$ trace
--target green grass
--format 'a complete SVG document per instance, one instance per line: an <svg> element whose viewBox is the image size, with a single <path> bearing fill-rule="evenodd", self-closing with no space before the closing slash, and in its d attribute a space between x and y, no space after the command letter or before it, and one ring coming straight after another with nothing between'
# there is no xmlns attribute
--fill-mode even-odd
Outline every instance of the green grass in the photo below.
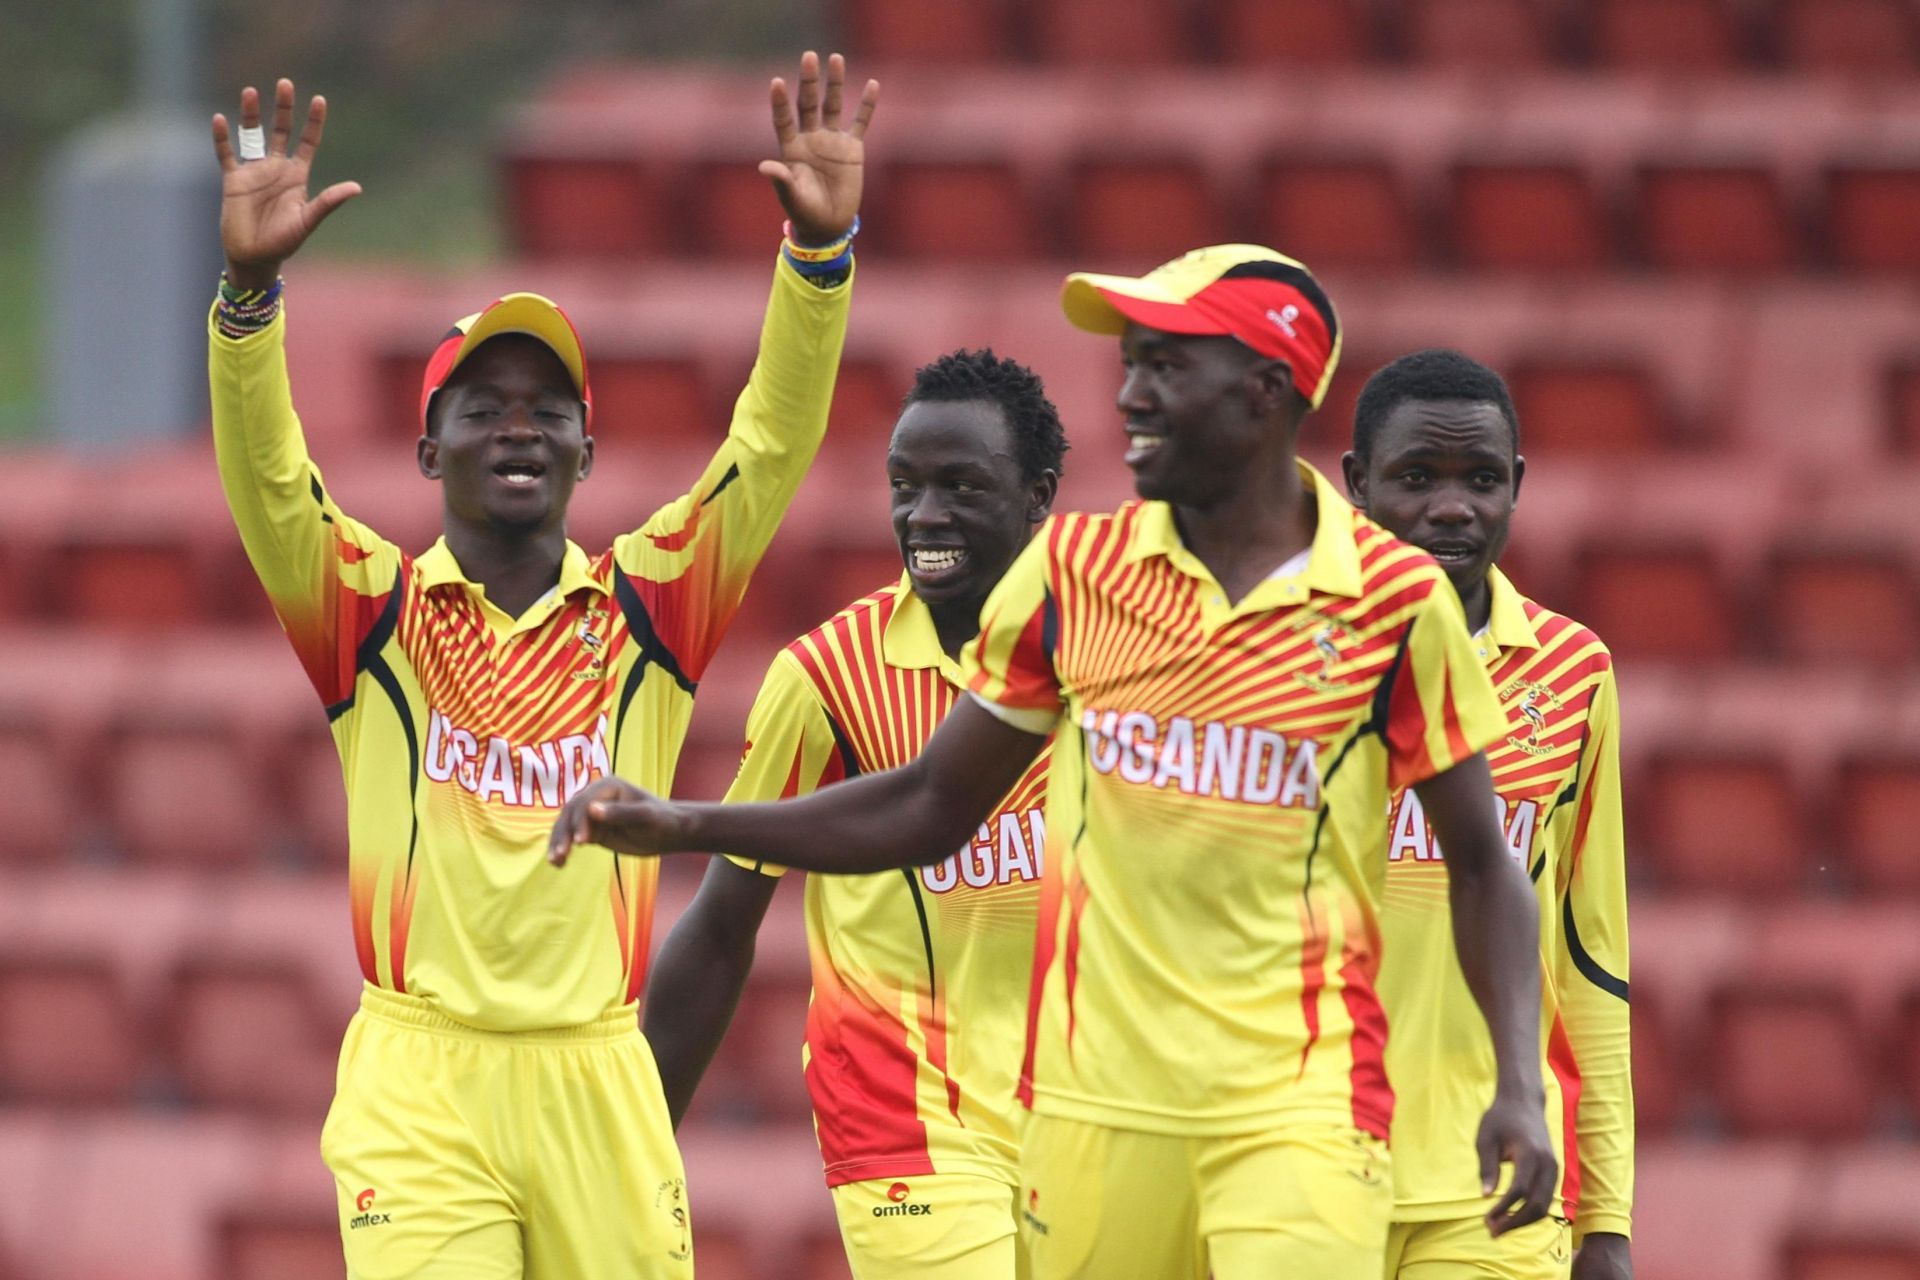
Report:
<svg viewBox="0 0 1920 1280"><path fill-rule="evenodd" d="M44 398L40 379L42 322L35 208L31 191L14 190L0 197L0 444L31 439L42 432Z"/></svg>

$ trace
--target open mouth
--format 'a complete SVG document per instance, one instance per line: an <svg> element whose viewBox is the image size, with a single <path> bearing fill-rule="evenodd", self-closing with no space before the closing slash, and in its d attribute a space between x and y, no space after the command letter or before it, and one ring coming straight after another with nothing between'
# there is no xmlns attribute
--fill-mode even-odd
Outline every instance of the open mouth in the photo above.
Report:
<svg viewBox="0 0 1920 1280"><path fill-rule="evenodd" d="M1470 544L1454 542L1430 544L1426 549L1435 560L1444 566L1455 566L1472 562L1480 553L1480 548Z"/></svg>
<svg viewBox="0 0 1920 1280"><path fill-rule="evenodd" d="M941 548L913 548L909 550L908 559L909 568L917 578L936 579L947 577L960 571L968 562L968 554L964 548L945 547Z"/></svg>
<svg viewBox="0 0 1920 1280"><path fill-rule="evenodd" d="M546 467L541 463L530 461L507 461L496 465L493 469L494 474L511 486L522 487L535 485L546 473Z"/></svg>
<svg viewBox="0 0 1920 1280"><path fill-rule="evenodd" d="M1165 434L1147 429L1129 425L1126 430L1129 441L1129 447L1123 460L1130 466L1136 465L1149 458L1165 445L1167 438Z"/></svg>

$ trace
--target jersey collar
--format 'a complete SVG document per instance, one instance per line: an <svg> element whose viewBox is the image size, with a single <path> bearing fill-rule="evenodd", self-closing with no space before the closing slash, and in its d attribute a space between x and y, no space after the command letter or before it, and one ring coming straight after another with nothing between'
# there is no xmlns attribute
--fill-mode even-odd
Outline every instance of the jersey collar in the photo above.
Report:
<svg viewBox="0 0 1920 1280"><path fill-rule="evenodd" d="M948 657L940 645L938 634L930 611L913 590L910 577L905 572L893 588L896 604L883 633L883 658L887 665L903 669L921 669L938 668L949 682L962 684L962 674L958 664Z"/></svg>
<svg viewBox="0 0 1920 1280"><path fill-rule="evenodd" d="M1541 643L1532 622L1527 615L1524 598L1505 575L1496 567L1489 567L1488 578L1490 604L1489 623L1483 635L1482 655L1491 662L1504 652L1515 648L1538 649Z"/></svg>
<svg viewBox="0 0 1920 1280"><path fill-rule="evenodd" d="M1291 582L1308 590L1358 598L1362 593L1360 558L1353 530L1358 513L1317 469L1303 459L1296 459L1297 469L1316 501L1316 526L1305 572ZM1211 582L1213 576L1181 540L1170 503L1145 501L1130 545L1122 558L1130 563L1161 555L1187 575ZM1241 602L1242 609L1266 593L1276 580L1268 580ZM1272 607L1283 600L1253 607Z"/></svg>
<svg viewBox="0 0 1920 1280"><path fill-rule="evenodd" d="M462 587L490 608L498 609L486 600L482 588L468 579L442 536L414 562L420 588L424 590L453 585ZM606 588L593 577L589 557L578 545L569 540L566 545L556 588L542 599L549 601L564 601L579 589L590 589L605 595ZM533 617L541 611L537 604L526 616Z"/></svg>

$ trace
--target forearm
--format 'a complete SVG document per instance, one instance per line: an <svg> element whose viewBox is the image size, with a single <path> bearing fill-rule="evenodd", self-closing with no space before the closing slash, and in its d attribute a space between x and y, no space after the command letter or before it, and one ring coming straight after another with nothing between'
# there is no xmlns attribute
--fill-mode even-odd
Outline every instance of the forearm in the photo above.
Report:
<svg viewBox="0 0 1920 1280"><path fill-rule="evenodd" d="M990 810L999 793L982 799L965 788L942 785L920 759L899 769L865 775L792 800L758 804L676 804L681 829L676 844L685 849L714 850L797 869L832 874L863 874L937 862L960 848Z"/></svg>
<svg viewBox="0 0 1920 1280"><path fill-rule="evenodd" d="M731 1022L753 962L758 920L714 921L691 910L664 940L649 979L643 1029L655 1057L672 1124L677 1129Z"/></svg>
<svg viewBox="0 0 1920 1280"><path fill-rule="evenodd" d="M1502 1092L1519 1091L1527 1096L1545 1094L1540 1069L1539 1032L1541 1013L1538 907L1525 873L1502 855L1483 860L1480 866L1449 865L1449 893L1455 944L1463 974L1489 1028L1496 1057L1497 1089Z"/></svg>

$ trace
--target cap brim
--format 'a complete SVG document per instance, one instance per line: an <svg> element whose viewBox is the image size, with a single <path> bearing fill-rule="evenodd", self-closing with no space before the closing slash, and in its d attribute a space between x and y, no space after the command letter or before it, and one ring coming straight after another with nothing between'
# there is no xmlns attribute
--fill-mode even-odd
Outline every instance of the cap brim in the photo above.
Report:
<svg viewBox="0 0 1920 1280"><path fill-rule="evenodd" d="M585 380L585 360L582 345L571 324L554 303L538 294L516 293L505 295L474 321L455 353L449 375L478 346L495 336L518 333L534 337L553 350L567 369L577 391L584 396Z"/></svg>
<svg viewBox="0 0 1920 1280"><path fill-rule="evenodd" d="M1122 334L1129 321L1171 333L1222 336L1231 332L1173 293L1145 279L1089 273L1069 274L1062 289L1061 306L1070 323L1086 332L1114 336Z"/></svg>

